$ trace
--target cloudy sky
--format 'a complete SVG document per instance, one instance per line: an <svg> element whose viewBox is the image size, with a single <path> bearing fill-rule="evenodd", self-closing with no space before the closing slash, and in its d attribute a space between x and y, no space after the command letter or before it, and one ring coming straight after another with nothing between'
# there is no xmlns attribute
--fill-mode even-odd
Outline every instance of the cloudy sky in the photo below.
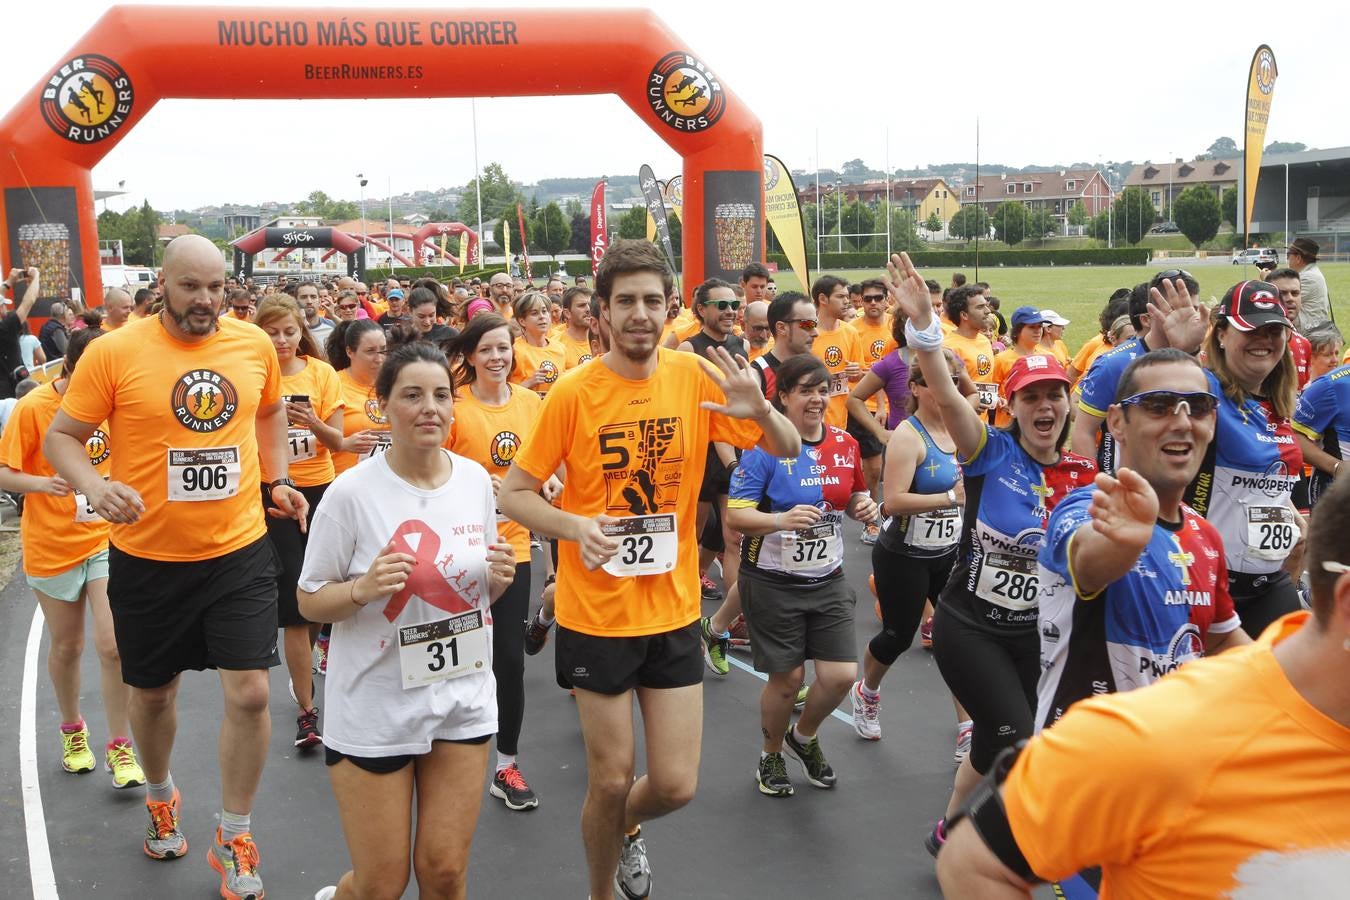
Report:
<svg viewBox="0 0 1350 900"><path fill-rule="evenodd" d="M1001 3L920 3L889 0L837 0L831 3L650 0L650 6L758 113L765 127L765 146L793 168L812 169L830 167L858 157L880 169L888 153L891 167L974 160L975 118L981 119L982 160L1018 166L1118 159L1159 160L1201 152L1220 134L1241 142L1246 71L1257 43L1271 43L1280 68L1267 140L1301 141L1316 148L1350 145L1350 121L1341 110L1350 82L1350 66L1331 42L1350 31L1350 13L1342 2L1307 0L1283 12L1244 0L1207 9L1061 2ZM366 196L461 185L474 175L468 99L400 101L163 101L95 168L95 186L103 190L125 180L128 196L113 208L147 199L157 208L190 208L210 203L297 199L318 188L339 199L357 199L357 171L371 179ZM612 96L592 97L485 99L477 103L479 161L500 161L512 177L528 183L542 177L633 173L647 161L661 178L676 174L679 158ZM0 108L9 109L57 64L109 3L75 0L52 4L13 1L5 4L5 50L0 59ZM335 152L319 155L313 142L276 140L299 125L312 126L316 141ZM511 7L580 5L522 0ZM182 122L210 122L216 129L184 130ZM449 4L405 0L401 5L448 8ZM361 141L351 141L357 122L367 126ZM428 152L404 154L410 143ZM592 6L634 5L593 0Z"/></svg>

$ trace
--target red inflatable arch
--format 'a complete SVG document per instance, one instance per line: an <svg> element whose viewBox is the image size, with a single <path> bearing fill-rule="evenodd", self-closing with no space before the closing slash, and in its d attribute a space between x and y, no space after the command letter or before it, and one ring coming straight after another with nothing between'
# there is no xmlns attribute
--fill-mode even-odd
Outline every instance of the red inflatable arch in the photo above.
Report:
<svg viewBox="0 0 1350 900"><path fill-rule="evenodd" d="M96 224L90 170L163 98L232 99L372 98L616 94L683 159L683 266L686 291L708 277L733 278L746 263L763 257L762 131L757 117L724 85L715 70L649 12L640 10L398 9L296 9L120 6L110 9L0 122L0 187L0 254L6 267L39 265L46 296L35 314L44 316L47 304L79 288L87 299L101 297ZM604 120L590 126L592 140L605 140L607 129L624 126Z"/></svg>

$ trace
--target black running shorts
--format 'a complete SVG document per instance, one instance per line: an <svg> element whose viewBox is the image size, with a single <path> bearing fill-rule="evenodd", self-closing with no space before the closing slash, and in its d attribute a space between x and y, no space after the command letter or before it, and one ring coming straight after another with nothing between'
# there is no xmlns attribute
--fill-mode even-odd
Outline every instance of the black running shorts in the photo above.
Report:
<svg viewBox="0 0 1350 900"><path fill-rule="evenodd" d="M265 536L245 547L217 558L192 562L166 562L135 557L110 545L108 593L124 680L131 687L154 688L167 684L183 671L211 668L234 670L263 669L278 665L277 642L277 560L270 540Z"/></svg>
<svg viewBox="0 0 1350 900"><path fill-rule="evenodd" d="M633 637L600 637L573 631L559 625L555 653L556 676L559 686L566 688L573 687L607 695L617 695L636 688L670 689L700 684L703 678L702 640L699 624L696 620L685 627L662 633Z"/></svg>

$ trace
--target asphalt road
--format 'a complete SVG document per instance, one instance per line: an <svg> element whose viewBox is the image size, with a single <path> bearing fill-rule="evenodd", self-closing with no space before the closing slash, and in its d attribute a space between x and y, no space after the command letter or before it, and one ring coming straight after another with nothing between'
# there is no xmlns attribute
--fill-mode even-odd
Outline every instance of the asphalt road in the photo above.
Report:
<svg viewBox="0 0 1350 900"><path fill-rule="evenodd" d="M823 745L840 778L833 791L814 790L790 762L798 794L787 800L762 797L752 778L758 755L760 679L741 667L705 681L705 733L699 792L690 807L644 827L654 876L654 898L865 897L933 898L941 896L921 839L945 805L953 773L954 712L934 664L916 642L883 683L882 742L864 742L839 718L830 718L821 731ZM76 777L59 768L58 715L45 668L45 638L35 659L27 651L35 603L19 573L0 595L0 730L0 782L10 786L0 796L0 898L212 898L220 882L204 860L220 804L215 744L221 705L218 678L212 673L185 674L179 702L180 725L172 772L184 796L183 825L191 846L186 859L152 862L140 850L146 819L141 791L114 792L104 771ZM586 897L579 819L585 784L584 753L572 700L553 683L551 646L526 662L527 708L520 764L542 801L538 810L518 814L487 797L473 842L469 895L476 898ZM291 745L295 722L283 667L272 670L272 746L253 818L268 898L306 900L347 869L348 858L321 754L298 755ZM870 552L851 525L845 571L859 598L856 634L860 654L877 625L867 584ZM95 745L106 741L91 638L85 654L83 704ZM33 735L21 729L25 662L29 662ZM22 771L25 752L31 759L27 781ZM55 884L41 887L44 871Z"/></svg>

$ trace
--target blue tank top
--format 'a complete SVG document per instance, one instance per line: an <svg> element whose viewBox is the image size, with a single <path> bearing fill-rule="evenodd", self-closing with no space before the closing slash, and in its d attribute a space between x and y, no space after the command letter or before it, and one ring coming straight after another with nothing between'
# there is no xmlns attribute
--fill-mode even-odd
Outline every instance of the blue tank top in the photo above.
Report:
<svg viewBox="0 0 1350 900"><path fill-rule="evenodd" d="M953 551L959 542L961 527L961 509L954 505L920 514L895 516L881 536L881 543L886 550L913 556L928 557L944 555ZM954 454L939 449L916 415L906 419L899 427L911 426L925 444L925 456L914 471L910 493L944 495L955 486L960 471Z"/></svg>

